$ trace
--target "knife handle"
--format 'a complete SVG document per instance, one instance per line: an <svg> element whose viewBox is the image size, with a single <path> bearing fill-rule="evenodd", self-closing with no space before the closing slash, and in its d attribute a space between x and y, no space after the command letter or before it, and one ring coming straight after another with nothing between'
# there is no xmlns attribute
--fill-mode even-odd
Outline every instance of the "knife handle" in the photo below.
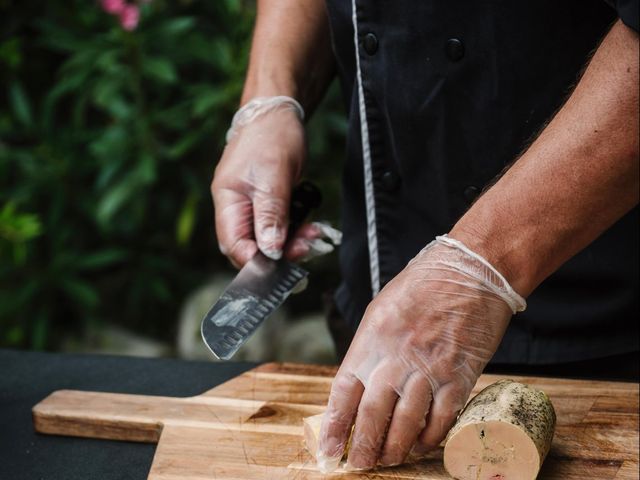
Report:
<svg viewBox="0 0 640 480"><path fill-rule="evenodd" d="M287 235L287 239L292 238L295 233L305 220L311 211L319 207L322 201L322 196L320 190L312 183L308 181L303 181L295 187L292 193L290 206L289 221L289 226Z"/></svg>

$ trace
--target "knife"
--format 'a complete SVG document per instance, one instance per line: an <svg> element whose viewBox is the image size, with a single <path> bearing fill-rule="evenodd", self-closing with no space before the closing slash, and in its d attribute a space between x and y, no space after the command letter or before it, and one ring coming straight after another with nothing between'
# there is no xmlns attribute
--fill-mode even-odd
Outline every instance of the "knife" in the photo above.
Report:
<svg viewBox="0 0 640 480"><path fill-rule="evenodd" d="M271 314L284 302L296 285L308 275L307 271L298 265L285 259L273 260L259 252L242 268L202 320L201 333L205 344L218 359L229 360L265 320ZM311 210L317 208L321 202L321 194L317 187L309 182L303 181L292 191L287 239L291 239Z"/></svg>

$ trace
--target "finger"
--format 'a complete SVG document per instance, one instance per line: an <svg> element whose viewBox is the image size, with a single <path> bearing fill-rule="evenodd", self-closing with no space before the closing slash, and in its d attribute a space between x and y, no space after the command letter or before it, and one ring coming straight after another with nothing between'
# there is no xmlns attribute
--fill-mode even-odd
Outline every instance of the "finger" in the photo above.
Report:
<svg viewBox="0 0 640 480"><path fill-rule="evenodd" d="M295 261L304 262L316 257L330 253L334 250L334 246L319 238L316 238L311 240L303 239L295 239L292 243L288 245L285 254L285 258Z"/></svg>
<svg viewBox="0 0 640 480"><path fill-rule="evenodd" d="M323 255L331 252L335 249L334 245L340 245L343 234L326 223L316 222L312 223L303 225L295 234L294 238L289 240L285 252L285 257L290 260L307 261L315 257Z"/></svg>
<svg viewBox="0 0 640 480"><path fill-rule="evenodd" d="M230 189L213 189L213 195L215 214L216 235L221 252L237 267L241 267L254 256L258 249L253 234L253 208L251 200L245 195Z"/></svg>
<svg viewBox="0 0 640 480"><path fill-rule="evenodd" d="M319 231L321 236L331 241L335 245L340 245L342 240L342 232L332 227L329 223L325 222L313 222L312 225Z"/></svg>
<svg viewBox="0 0 640 480"><path fill-rule="evenodd" d="M240 269L258 252L258 248L254 240L242 239L238 239L233 245L226 256L227 256L231 263L236 269Z"/></svg>
<svg viewBox="0 0 640 480"><path fill-rule="evenodd" d="M444 438L455 421L458 414L464 405L467 395L462 394L460 387L454 383L449 383L440 388L435 394L427 420L426 425L422 432L420 433L416 447L416 454L423 454L437 447Z"/></svg>
<svg viewBox="0 0 640 480"><path fill-rule="evenodd" d="M288 223L288 210L291 191L283 186L277 188L272 188L265 192L259 191L254 194L253 203L253 212L255 235L259 249L268 257L276 260L282 257L282 252L286 239Z"/></svg>
<svg viewBox="0 0 640 480"><path fill-rule="evenodd" d="M298 228L294 234L294 239L306 239L310 240L315 238L319 238L321 236L321 232L319 228L313 223L305 223Z"/></svg>
<svg viewBox="0 0 640 480"><path fill-rule="evenodd" d="M310 240L302 238L296 238L288 243L284 252L284 256L287 260L294 261L298 261L306 257L309 253L311 248L310 244Z"/></svg>
<svg viewBox="0 0 640 480"><path fill-rule="evenodd" d="M318 467L323 473L330 473L336 469L344 453L346 447L357 410L364 388L361 382L352 374L343 373L339 371L334 380L332 386L327 410L324 415L319 438L319 445L317 457Z"/></svg>
<svg viewBox="0 0 640 480"><path fill-rule="evenodd" d="M384 441L386 431L393 414L394 407L398 398L397 387L398 376L397 365L387 364L382 364L374 369L367 380L366 387L358 408L355 425L347 461L347 469L370 469L376 467Z"/></svg>
<svg viewBox="0 0 640 480"><path fill-rule="evenodd" d="M426 417L431 401L431 386L426 377L415 371L409 378L403 387L402 392L395 406L392 419L382 451L380 463L385 466L397 465L403 463L409 452L416 441L418 436L426 424Z"/></svg>
<svg viewBox="0 0 640 480"><path fill-rule="evenodd" d="M310 223L302 225L295 233L293 237L288 240L284 255L289 260L298 260L308 254L310 249L309 242L319 237L320 233L319 229Z"/></svg>

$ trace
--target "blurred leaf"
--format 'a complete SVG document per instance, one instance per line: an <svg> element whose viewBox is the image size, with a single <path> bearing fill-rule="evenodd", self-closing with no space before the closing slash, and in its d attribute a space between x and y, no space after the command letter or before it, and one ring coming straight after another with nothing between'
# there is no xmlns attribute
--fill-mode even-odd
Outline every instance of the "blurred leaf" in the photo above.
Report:
<svg viewBox="0 0 640 480"><path fill-rule="evenodd" d="M43 350L46 345L50 321L44 309L38 312L34 319L33 324L33 328L31 334L31 348L35 350Z"/></svg>
<svg viewBox="0 0 640 480"><path fill-rule="evenodd" d="M16 37L12 37L0 43L0 61L12 70L17 68L21 64L22 60L22 54L20 48L20 39Z"/></svg>
<svg viewBox="0 0 640 480"><path fill-rule="evenodd" d="M64 278L60 280L60 285L63 291L68 294L70 298L81 305L88 307L92 307L98 304L99 300L97 292L87 283L75 278Z"/></svg>
<svg viewBox="0 0 640 480"><path fill-rule="evenodd" d="M182 157L186 154L193 148L200 143L203 134L199 131L195 131L186 134L176 143L169 149L167 153L168 157L178 159Z"/></svg>
<svg viewBox="0 0 640 480"><path fill-rule="evenodd" d="M16 265L23 265L27 258L27 246L23 243L18 243L13 245L13 260Z"/></svg>
<svg viewBox="0 0 640 480"><path fill-rule="evenodd" d="M119 61L119 57L121 56L121 52L116 49L104 49L99 52L91 64L95 66L101 73L113 76L120 75L122 72L122 66Z"/></svg>
<svg viewBox="0 0 640 480"><path fill-rule="evenodd" d="M224 3L227 9L232 13L236 13L240 12L242 6L241 1L242 0L224 0Z"/></svg>
<svg viewBox="0 0 640 480"><path fill-rule="evenodd" d="M13 316L25 308L29 303L34 304L33 299L41 285L37 280L32 279L22 283L19 291L0 290L0 317L4 317L9 315Z"/></svg>
<svg viewBox="0 0 640 480"><path fill-rule="evenodd" d="M189 241L193 233L197 212L197 207L198 199L196 195L192 193L186 199L179 215L176 227L176 240L178 245L184 247Z"/></svg>
<svg viewBox="0 0 640 480"><path fill-rule="evenodd" d="M40 235L42 228L37 215L31 214L17 213L14 202L8 202L0 211L0 237L11 242L23 242Z"/></svg>
<svg viewBox="0 0 640 480"><path fill-rule="evenodd" d="M159 24L158 28L158 32L152 32L155 33L159 33L164 35L167 37L172 37L181 35L186 32L194 28L195 24L195 18L191 17L179 17L175 18L172 18L163 22Z"/></svg>
<svg viewBox="0 0 640 480"><path fill-rule="evenodd" d="M21 84L17 82L11 84L9 91L9 100L14 114L19 122L29 128L32 124L32 115L30 103Z"/></svg>
<svg viewBox="0 0 640 480"><path fill-rule="evenodd" d="M150 283L150 287L157 299L168 301L171 297L171 293L165 282L160 278L154 278Z"/></svg>
<svg viewBox="0 0 640 480"><path fill-rule="evenodd" d="M183 131L189 124L192 118L192 114L190 110L190 106L186 101L182 101L173 105L169 108L157 111L152 117L153 122L159 127L181 131Z"/></svg>
<svg viewBox="0 0 640 480"><path fill-rule="evenodd" d="M228 71L232 69L234 60L232 50L232 46L227 42L219 40L212 43L210 47L211 51L210 53L210 57L212 61L221 71Z"/></svg>
<svg viewBox="0 0 640 480"><path fill-rule="evenodd" d="M94 270L98 270L107 267L109 267L116 263L123 261L128 255L126 251L121 249L107 249L91 253L80 258L75 265L76 269L83 271Z"/></svg>
<svg viewBox="0 0 640 480"><path fill-rule="evenodd" d="M139 179L142 184L148 184L154 181L156 177L156 162L154 156L148 153L141 153L140 160L135 173Z"/></svg>
<svg viewBox="0 0 640 480"><path fill-rule="evenodd" d="M81 51L86 50L87 42L86 38L84 45L79 38L75 38L71 32L60 27L48 19L38 19L33 23L41 30L42 34L39 39L42 45L47 47L47 48L66 53Z"/></svg>
<svg viewBox="0 0 640 480"><path fill-rule="evenodd" d="M120 159L116 157L111 162L107 161L98 174L96 181L96 189L102 190L106 188L113 180L119 171L124 162Z"/></svg>
<svg viewBox="0 0 640 480"><path fill-rule="evenodd" d="M86 80L87 73L83 72L82 73L70 75L65 77L60 81L46 94L43 109L44 127L48 129L54 127L52 125L55 108L61 98L77 89L81 87Z"/></svg>
<svg viewBox="0 0 640 480"><path fill-rule="evenodd" d="M142 62L142 66L144 74L163 83L174 83L178 78L174 67L172 63L166 59L157 57L145 57Z"/></svg>
<svg viewBox="0 0 640 480"><path fill-rule="evenodd" d="M112 218L125 203L129 201L140 184L140 180L133 175L130 175L108 190L104 196L100 200L96 209L96 216L98 223L107 228Z"/></svg>
<svg viewBox="0 0 640 480"><path fill-rule="evenodd" d="M230 100L229 92L222 89L208 89L204 90L197 91L194 101L192 111L195 116L201 116L211 110L224 104Z"/></svg>
<svg viewBox="0 0 640 480"><path fill-rule="evenodd" d="M122 156L127 149L129 142L130 132L127 131L124 125L116 124L105 128L102 133L89 146L91 153L97 157L101 157L109 161L119 162L119 156Z"/></svg>
<svg viewBox="0 0 640 480"><path fill-rule="evenodd" d="M20 345L23 341L24 337L24 331L18 326L13 326L6 332L5 337L8 345L12 346L16 346Z"/></svg>

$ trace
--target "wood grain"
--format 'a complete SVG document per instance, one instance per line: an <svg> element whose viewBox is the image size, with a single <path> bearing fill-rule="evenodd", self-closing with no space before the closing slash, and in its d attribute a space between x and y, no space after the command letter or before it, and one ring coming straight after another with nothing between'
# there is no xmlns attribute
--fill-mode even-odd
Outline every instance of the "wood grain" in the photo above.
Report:
<svg viewBox="0 0 640 480"><path fill-rule="evenodd" d="M251 480L280 479L313 480L327 478L316 471L312 457L304 450L302 438L302 418L322 412L327 400L335 367L272 363L260 366L198 396L186 398L115 394L62 390L53 393L33 408L34 427L41 433L145 442L157 442L158 446L149 475L150 480ZM540 479L566 480L611 479L621 480L638 479L638 415L639 397L637 384L532 377L510 376L511 378L544 390L551 398L558 416L557 429L549 455L539 475ZM448 479L442 465L442 448L438 448L427 457L403 466L369 472L339 472L329 478L346 480L369 479ZM483 375L474 388L475 392L505 376Z"/></svg>

